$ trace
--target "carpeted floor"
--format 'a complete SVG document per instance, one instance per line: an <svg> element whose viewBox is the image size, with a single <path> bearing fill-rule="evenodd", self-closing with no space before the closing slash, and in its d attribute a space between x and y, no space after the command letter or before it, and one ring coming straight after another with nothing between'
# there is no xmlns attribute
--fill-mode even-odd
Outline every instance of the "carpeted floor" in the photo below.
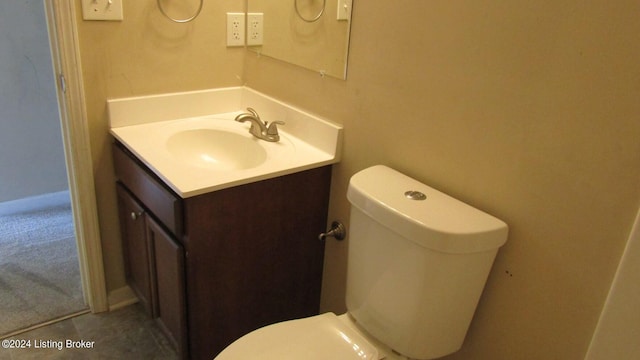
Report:
<svg viewBox="0 0 640 360"><path fill-rule="evenodd" d="M26 210L8 214L0 212L0 335L5 334L82 310L87 308L83 300L71 210L69 202L51 204L46 208Z"/></svg>

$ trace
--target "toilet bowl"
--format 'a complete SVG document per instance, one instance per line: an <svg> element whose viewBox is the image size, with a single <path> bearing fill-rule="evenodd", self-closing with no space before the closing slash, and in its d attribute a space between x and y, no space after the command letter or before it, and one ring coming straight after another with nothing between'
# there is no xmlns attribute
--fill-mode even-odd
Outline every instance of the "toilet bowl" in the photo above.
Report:
<svg viewBox="0 0 640 360"><path fill-rule="evenodd" d="M390 358L384 348L377 348L366 334L357 328L352 318L347 314L338 316L330 312L311 317L287 321L263 327L252 332L238 339L215 358L217 360L230 360L249 359L272 360L294 359L317 360L337 359L342 360L361 360L396 359Z"/></svg>
<svg viewBox="0 0 640 360"><path fill-rule="evenodd" d="M508 229L506 224L498 219L385 166L379 165L358 172L350 180L347 197L351 204L346 300L347 313L339 316L331 313L269 325L245 335L231 344L217 356L215 360L276 359L334 360L379 359L434 359L455 352L461 347L498 249L506 242Z"/></svg>

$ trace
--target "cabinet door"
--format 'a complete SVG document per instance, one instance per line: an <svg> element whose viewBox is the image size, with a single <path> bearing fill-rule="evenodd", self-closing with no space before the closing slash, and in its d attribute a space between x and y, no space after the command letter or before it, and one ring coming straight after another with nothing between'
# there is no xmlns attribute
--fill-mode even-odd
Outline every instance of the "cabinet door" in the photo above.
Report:
<svg viewBox="0 0 640 360"><path fill-rule="evenodd" d="M154 307L153 300L153 282L151 277L150 249L146 237L146 229L144 209L121 184L117 183L117 189L119 212L126 275L128 284L136 294L146 311L152 316Z"/></svg>
<svg viewBox="0 0 640 360"><path fill-rule="evenodd" d="M324 243L318 240L318 234L325 231L332 168L328 166L226 189L185 199L185 228L188 235L183 238L187 252L187 279L189 342L189 351L193 359L211 359L232 342L248 332L271 323L314 315L318 314L323 267Z"/></svg>
<svg viewBox="0 0 640 360"><path fill-rule="evenodd" d="M151 218L147 216L147 237L152 247L152 266L155 270L154 274L156 306L154 312L157 320L166 335L173 344L182 358L186 358L187 349L186 324L185 284L184 271L184 249L172 239L168 233Z"/></svg>

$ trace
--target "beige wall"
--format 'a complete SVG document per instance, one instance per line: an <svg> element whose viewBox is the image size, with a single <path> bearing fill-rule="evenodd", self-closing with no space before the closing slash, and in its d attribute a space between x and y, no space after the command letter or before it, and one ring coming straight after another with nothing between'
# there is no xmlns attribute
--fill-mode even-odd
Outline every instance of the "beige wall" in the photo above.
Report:
<svg viewBox="0 0 640 360"><path fill-rule="evenodd" d="M226 49L226 32L225 13L231 11L244 11L244 0L236 0L220 2L206 1L199 21L186 24L175 24L164 18L157 9L155 1L124 1L124 22L82 21L80 0L76 0L81 57L85 88L88 120L95 172L97 198L107 285L109 291L125 285L116 206L115 187L110 147L111 139L108 133L108 120L106 110L106 99L113 98L241 85L243 60L245 51L241 48ZM182 17L180 13L175 12L175 17Z"/></svg>
<svg viewBox="0 0 640 360"><path fill-rule="evenodd" d="M236 85L246 79L249 86L345 125L344 160L335 167L329 219L349 220L345 193L349 177L360 169L378 163L389 165L505 220L510 226L510 239L500 251L463 349L447 359L583 359L640 201L640 37L640 3L634 0L598 1L585 5L580 1L471 1L377 0L355 1L348 81L320 77L315 73L239 50L224 48L224 12L242 10L241 1L207 2L201 18L186 27L165 22L155 8L155 1L125 1L125 22L119 23L79 22L82 57L108 283L111 290L123 284L105 106L106 98ZM322 309L343 312L346 243L328 242Z"/></svg>
<svg viewBox="0 0 640 360"><path fill-rule="evenodd" d="M345 126L344 158L335 170L329 219L348 219L348 204L344 195L350 175L363 168L380 162L393 167L505 220L510 226L510 238L499 254L463 349L447 359L583 359L640 201L640 24L637 20L640 3L634 0L612 2L550 1L475 1L369 0L355 2L347 82L334 80L266 58L248 57L245 75L250 86L341 123ZM324 310L343 311L346 244L328 243L323 301Z"/></svg>

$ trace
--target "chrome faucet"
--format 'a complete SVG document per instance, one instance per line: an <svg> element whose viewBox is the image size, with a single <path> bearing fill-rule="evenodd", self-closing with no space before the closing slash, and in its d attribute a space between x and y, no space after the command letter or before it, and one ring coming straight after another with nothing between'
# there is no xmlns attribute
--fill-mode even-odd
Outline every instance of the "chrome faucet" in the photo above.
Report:
<svg viewBox="0 0 640 360"><path fill-rule="evenodd" d="M235 121L241 122L250 121L251 125L249 132L256 137L263 140L271 142L275 142L279 141L280 137L278 133L277 125L284 125L285 123L281 121L275 121L270 123L266 121L262 121L257 112L253 108L247 107L247 113L243 113L235 117Z"/></svg>

